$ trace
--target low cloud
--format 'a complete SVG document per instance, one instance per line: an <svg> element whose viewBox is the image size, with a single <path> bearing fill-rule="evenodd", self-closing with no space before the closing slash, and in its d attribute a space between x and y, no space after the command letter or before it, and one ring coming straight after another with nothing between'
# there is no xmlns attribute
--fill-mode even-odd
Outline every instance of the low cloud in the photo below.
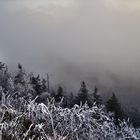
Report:
<svg viewBox="0 0 140 140"><path fill-rule="evenodd" d="M139 38L140 34L140 18L139 20L140 13L139 0L133 0L133 2L129 0L89 0L88 2L84 0L47 0L49 1L41 0L27 0L12 0L14 1L7 0L3 1L0 1L0 17L1 21L0 28L0 58L11 66L21 62L29 71L33 71L43 73L49 72L52 76L53 80L58 83L63 83L71 87L76 88L78 83L83 79L88 81L90 86L96 83L98 83L103 86L112 87L120 87L120 88L133 86L132 89L136 89L140 78L140 61L139 63L140 55L139 56L140 48L140 42ZM137 94L138 88L136 92Z"/></svg>

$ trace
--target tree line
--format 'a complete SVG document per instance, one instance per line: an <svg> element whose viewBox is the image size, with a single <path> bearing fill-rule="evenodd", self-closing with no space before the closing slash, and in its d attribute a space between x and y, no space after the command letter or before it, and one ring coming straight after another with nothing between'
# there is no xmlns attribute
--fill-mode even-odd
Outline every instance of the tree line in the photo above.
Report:
<svg viewBox="0 0 140 140"><path fill-rule="evenodd" d="M140 116L138 111L136 107L131 111L125 112L114 92L112 95L104 104L104 100L102 97L99 93L99 89L95 86L93 91L89 91L87 85L85 81L82 81L78 92L76 93L70 92L72 93L67 94L65 93L63 88L60 84L57 89L50 89L49 79L49 75L47 75L47 78L42 77L39 75L36 76L34 73L27 73L21 64L18 64L17 70L16 74L11 74L8 69L7 65L1 62L0 63L0 85L1 89L5 94L5 96L11 96L17 99L20 97L25 97L23 98L28 99L38 97L36 101L46 103L48 99L52 99L53 98L59 104L62 100L61 106L65 108L72 108L75 104L79 105L83 106L81 105L87 104L90 108L94 104L96 104L98 108L100 106L105 105L106 109L106 112L112 112L114 115L114 120L116 124L120 123L118 121L123 119L130 118L130 120L133 124L136 127L140 126L139 116ZM2 100L2 95L0 95L0 100Z"/></svg>

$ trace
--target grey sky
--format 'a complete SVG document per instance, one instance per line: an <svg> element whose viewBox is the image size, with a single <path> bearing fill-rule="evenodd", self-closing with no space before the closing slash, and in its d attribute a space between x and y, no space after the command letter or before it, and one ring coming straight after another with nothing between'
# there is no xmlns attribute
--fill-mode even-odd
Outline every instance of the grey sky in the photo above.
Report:
<svg viewBox="0 0 140 140"><path fill-rule="evenodd" d="M116 74L124 83L129 81L131 78L131 83L138 83L140 76L140 23L140 0L87 0L89 1L81 0L0 0L0 59L12 66L19 62L23 64L27 69L42 73L50 72L56 80L64 83L69 79L69 85L74 86L72 82L76 79L80 81L85 78L91 79L97 76L100 82L113 86L113 80L107 79L110 74Z"/></svg>

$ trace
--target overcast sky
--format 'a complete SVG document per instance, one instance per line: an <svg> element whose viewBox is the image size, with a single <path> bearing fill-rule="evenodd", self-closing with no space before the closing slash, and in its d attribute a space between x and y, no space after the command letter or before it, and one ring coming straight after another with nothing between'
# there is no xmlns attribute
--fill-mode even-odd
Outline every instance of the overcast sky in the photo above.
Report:
<svg viewBox="0 0 140 140"><path fill-rule="evenodd" d="M99 81L106 83L106 78L110 75L114 74L121 78L122 81L134 84L133 81L137 82L140 78L140 0L64 0L0 0L0 60L8 63L11 67L20 62L24 67L30 71L33 71L45 74L47 72L51 73L52 77L57 81L64 83L69 80L69 85L73 85L73 81L77 80L88 79L96 82L96 76L101 80ZM113 81L115 79L112 75L112 81L108 80L108 85L113 86ZM131 78L131 82L127 79Z"/></svg>

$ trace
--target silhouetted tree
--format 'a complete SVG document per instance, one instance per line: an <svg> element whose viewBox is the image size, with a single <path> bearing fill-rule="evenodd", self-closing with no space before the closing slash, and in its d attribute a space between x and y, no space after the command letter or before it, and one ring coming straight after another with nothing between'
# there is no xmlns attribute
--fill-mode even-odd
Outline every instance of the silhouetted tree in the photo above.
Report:
<svg viewBox="0 0 140 140"><path fill-rule="evenodd" d="M4 69L5 69L5 64L1 62L0 63L0 71Z"/></svg>
<svg viewBox="0 0 140 140"><path fill-rule="evenodd" d="M140 127L140 112L138 108L139 107L131 107L129 111L128 113L127 111L128 117L129 117L131 122L132 122L133 126L137 128Z"/></svg>
<svg viewBox="0 0 140 140"><path fill-rule="evenodd" d="M60 102L63 96L63 88L60 86L59 85L56 96L55 97L56 102Z"/></svg>
<svg viewBox="0 0 140 140"><path fill-rule="evenodd" d="M42 78L41 85L42 83L41 87L42 85L42 92L47 92L47 88L46 84L47 82L45 78Z"/></svg>
<svg viewBox="0 0 140 140"><path fill-rule="evenodd" d="M63 100L62 107L67 108L69 106L68 102L68 98L65 94L65 96L63 96Z"/></svg>
<svg viewBox="0 0 140 140"><path fill-rule="evenodd" d="M0 62L0 85L2 88L4 92L9 91L11 86L10 83L10 79L11 77L8 71L8 68L4 63Z"/></svg>
<svg viewBox="0 0 140 140"><path fill-rule="evenodd" d="M108 100L106 105L107 111L113 112L115 116L114 117L117 124L118 124L118 119L123 120L124 118L124 113L118 100L115 94L113 93L111 98Z"/></svg>
<svg viewBox="0 0 140 140"><path fill-rule="evenodd" d="M37 96L38 95L42 93L42 86L40 80L40 75L36 76L38 77L32 76L30 80L31 80L31 85L32 83L33 88L36 92Z"/></svg>
<svg viewBox="0 0 140 140"><path fill-rule="evenodd" d="M50 92L50 78L48 73L47 75L47 82L46 80L47 84L47 91Z"/></svg>
<svg viewBox="0 0 140 140"><path fill-rule="evenodd" d="M14 79L14 84L17 85L18 84L25 85L25 77L26 73L25 73L21 64L18 64L18 72Z"/></svg>
<svg viewBox="0 0 140 140"><path fill-rule="evenodd" d="M72 108L74 105L74 97L72 92L71 91L69 98L69 108Z"/></svg>
<svg viewBox="0 0 140 140"><path fill-rule="evenodd" d="M102 104L102 99L100 95L98 93L98 89L95 85L95 88L93 94L93 101L96 102L97 106Z"/></svg>
<svg viewBox="0 0 140 140"><path fill-rule="evenodd" d="M91 105L92 104L90 99L89 96L87 87L84 81L81 83L81 86L78 94L75 101L76 104L81 104L79 103L85 104L87 101L87 103L90 107Z"/></svg>

